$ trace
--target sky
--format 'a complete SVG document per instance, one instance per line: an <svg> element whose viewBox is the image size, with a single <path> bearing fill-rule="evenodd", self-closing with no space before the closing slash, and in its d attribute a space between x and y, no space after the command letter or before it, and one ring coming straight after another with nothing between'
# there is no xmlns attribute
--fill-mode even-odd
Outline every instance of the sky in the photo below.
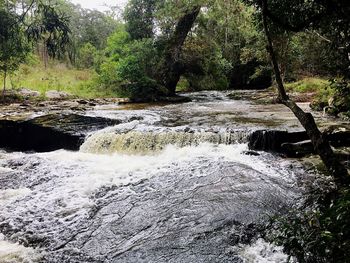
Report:
<svg viewBox="0 0 350 263"><path fill-rule="evenodd" d="M105 7L107 6L115 6L117 5L123 8L127 1L128 0L72 0L70 1L76 4L80 4L82 7L90 9L96 9L100 11L103 11L109 8Z"/></svg>

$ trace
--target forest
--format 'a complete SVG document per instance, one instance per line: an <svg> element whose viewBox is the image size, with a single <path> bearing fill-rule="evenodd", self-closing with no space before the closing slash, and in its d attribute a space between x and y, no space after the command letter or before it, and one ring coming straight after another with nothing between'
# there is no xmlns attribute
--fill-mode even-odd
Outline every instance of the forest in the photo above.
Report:
<svg viewBox="0 0 350 263"><path fill-rule="evenodd" d="M0 0L0 84L2 88L0 102L0 211L0 263L24 262L313 262L350 263L350 3L345 0L128 0L124 7L112 2L104 11L86 8L69 0ZM147 212L136 210L143 204ZM232 174L239 174L239 179L232 179ZM34 202L42 203L40 210Z"/></svg>

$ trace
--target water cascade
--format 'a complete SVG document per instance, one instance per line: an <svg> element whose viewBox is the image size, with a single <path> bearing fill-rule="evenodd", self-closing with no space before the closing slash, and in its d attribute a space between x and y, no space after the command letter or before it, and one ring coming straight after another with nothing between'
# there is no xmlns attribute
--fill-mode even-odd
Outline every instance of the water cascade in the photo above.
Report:
<svg viewBox="0 0 350 263"><path fill-rule="evenodd" d="M138 154L144 154L152 152L158 152L164 149L168 145L173 145L180 148L188 146L197 146L202 143L211 143L216 145L223 144L227 145L247 142L249 134L245 131L221 132L216 133L214 132L186 132L182 131L178 132L174 131L166 132L151 132L131 131L133 132L122 133L120 134L108 132L102 132L96 133L89 137L81 147L80 152L90 153L109 154L117 152L119 153Z"/></svg>

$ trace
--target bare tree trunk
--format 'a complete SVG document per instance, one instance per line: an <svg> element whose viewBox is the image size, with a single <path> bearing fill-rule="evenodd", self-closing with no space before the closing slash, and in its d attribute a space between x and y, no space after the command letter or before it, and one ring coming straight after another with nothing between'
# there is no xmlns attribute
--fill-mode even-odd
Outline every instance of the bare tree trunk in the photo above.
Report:
<svg viewBox="0 0 350 263"><path fill-rule="evenodd" d="M322 134L318 128L313 117L311 113L305 113L294 101L290 100L285 90L282 79L276 56L274 51L272 39L269 30L267 18L267 0L262 0L262 16L264 29L267 40L267 48L273 67L276 79L278 90L279 95L278 96L279 102L287 106L294 114L305 129L307 133L310 138L316 153L320 156L323 162L328 170L333 176L337 183L341 185L348 185L350 181L350 177L347 170L343 164L338 160L333 151L328 141Z"/></svg>
<svg viewBox="0 0 350 263"><path fill-rule="evenodd" d="M161 65L161 73L159 81L161 85L167 88L169 96L174 96L176 92L176 87L182 73L180 62L180 58L182 47L185 41L187 36L193 25L200 11L200 6L196 6L185 14L183 17L181 17L176 26L174 33L170 39L164 53L164 59Z"/></svg>
<svg viewBox="0 0 350 263"><path fill-rule="evenodd" d="M7 70L5 68L4 73L3 86L2 97L3 101L5 99L6 85L7 74Z"/></svg>

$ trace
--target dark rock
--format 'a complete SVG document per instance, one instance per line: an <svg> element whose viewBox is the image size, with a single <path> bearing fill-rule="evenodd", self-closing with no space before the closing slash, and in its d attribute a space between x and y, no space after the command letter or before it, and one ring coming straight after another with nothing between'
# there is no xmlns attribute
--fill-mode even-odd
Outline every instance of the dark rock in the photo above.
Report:
<svg viewBox="0 0 350 263"><path fill-rule="evenodd" d="M142 116L132 116L129 120L129 122L136 121L140 121L144 119Z"/></svg>
<svg viewBox="0 0 350 263"><path fill-rule="evenodd" d="M327 137L331 143L332 146L337 147L350 147L350 128L348 127L342 126L338 125L340 126L331 126L324 131L324 133Z"/></svg>
<svg viewBox="0 0 350 263"><path fill-rule="evenodd" d="M259 156L261 155L257 152L253 151L244 151L243 154L253 156Z"/></svg>
<svg viewBox="0 0 350 263"><path fill-rule="evenodd" d="M150 98L144 97L146 98L134 98L130 99L130 101L123 102L119 102L119 104L136 103L141 103L156 102L175 103L180 103L191 102L191 99L188 97L178 95L176 96L158 96Z"/></svg>
<svg viewBox="0 0 350 263"><path fill-rule="evenodd" d="M51 151L63 148L69 150L77 150L85 137L77 135L67 133L50 128L41 126L30 122L19 122L3 120L0 123L0 147L8 150L17 151L33 151L42 152Z"/></svg>
<svg viewBox="0 0 350 263"><path fill-rule="evenodd" d="M85 105L89 103L88 101L84 100L79 100L77 101L80 105L81 104Z"/></svg>
<svg viewBox="0 0 350 263"><path fill-rule="evenodd" d="M302 157L314 153L314 148L310 140L306 140L304 141L303 141L295 143L283 143L281 146L281 151L289 157Z"/></svg>
<svg viewBox="0 0 350 263"><path fill-rule="evenodd" d="M43 152L52 151L60 149L74 150L78 150L84 139L87 133L87 132L104 128L105 127L115 125L120 123L120 121L103 118L82 116L74 114L67 115L61 114L53 114L51 115L47 115L27 121L16 121L0 120L0 148L4 148L13 151L30 151Z"/></svg>
<svg viewBox="0 0 350 263"><path fill-rule="evenodd" d="M315 153L313 146L306 132L289 132L285 131L265 130L259 130L252 133L249 138L249 149L254 150L259 150L276 152L281 153L289 157L301 157L306 155ZM327 129L323 133L333 147L350 147L350 130L348 127L338 126L332 126Z"/></svg>
<svg viewBox="0 0 350 263"><path fill-rule="evenodd" d="M259 130L252 133L249 138L249 149L254 150L272 151L277 152L281 152L282 150L281 146L285 143L295 143L309 139L306 132L289 132L285 131L267 130Z"/></svg>
<svg viewBox="0 0 350 263"><path fill-rule="evenodd" d="M94 117L86 116L75 114L51 114L35 118L27 122L29 122L41 126L72 134L85 135L89 132L102 129L106 127L116 125L121 123L120 120L104 118L102 117Z"/></svg>
<svg viewBox="0 0 350 263"><path fill-rule="evenodd" d="M178 103L191 102L191 99L189 97L181 96L177 95L179 96L162 97L157 98L157 101L161 102Z"/></svg>

